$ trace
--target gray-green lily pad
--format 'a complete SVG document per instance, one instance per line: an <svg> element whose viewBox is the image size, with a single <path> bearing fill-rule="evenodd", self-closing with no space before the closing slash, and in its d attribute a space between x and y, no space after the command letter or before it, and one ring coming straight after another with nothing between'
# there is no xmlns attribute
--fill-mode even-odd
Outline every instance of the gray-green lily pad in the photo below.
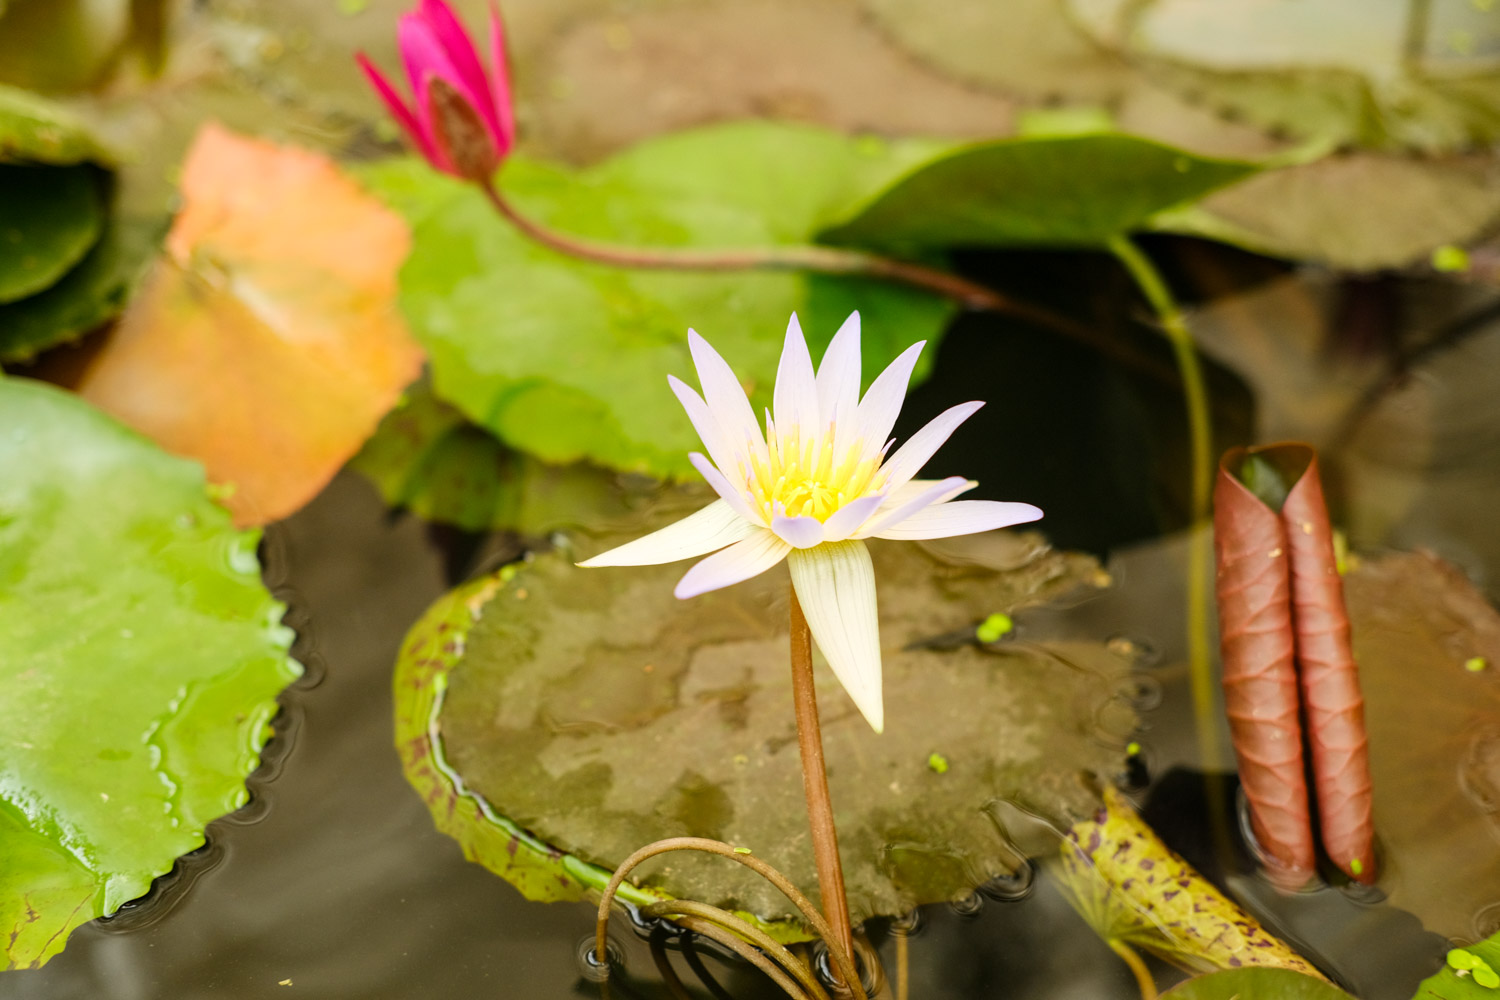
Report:
<svg viewBox="0 0 1500 1000"><path fill-rule="evenodd" d="M829 241L890 248L942 248L965 245L1098 247L1123 234L1144 227L1154 215L1256 174L1263 167L1250 161L1210 158L1138 137L1108 131L1082 135L1040 135L972 144L935 156L872 197L843 222L823 233Z"/></svg>
<svg viewBox="0 0 1500 1000"><path fill-rule="evenodd" d="M146 220L115 218L106 221L103 235L80 262L49 287L33 295L0 306L0 363L27 360L46 349L75 340L119 314L144 276L166 230L165 219Z"/></svg>
<svg viewBox="0 0 1500 1000"><path fill-rule="evenodd" d="M245 777L256 767L276 707L275 695L301 671L287 655L292 633L279 623L284 608L262 586L255 550L258 533L235 531L227 513L207 497L201 466L172 456L70 394L41 383L7 376L0 382L0 643L0 893L0 943L6 968L37 967L62 948L72 929L139 896L183 854L202 846L207 823L245 804Z"/></svg>
<svg viewBox="0 0 1500 1000"><path fill-rule="evenodd" d="M585 460L611 469L665 476L692 476L686 454L698 446L696 435L666 385L666 372L693 378L685 334L693 326L725 356L751 390L752 404L768 403L788 318L795 310L817 354L852 310L863 310L865 374L870 378L911 342L939 337L953 305L926 292L867 279L768 270L705 272L618 268L588 263L540 246L497 217L473 187L398 162L366 171L363 178L378 193L386 189L414 224L414 248L401 276L401 303L414 332L429 352L436 392L511 446L555 465ZM590 169L574 170L517 156L506 164L499 183L521 211L567 234L637 247L755 247L809 244L816 233L846 215L852 205L940 147L931 141L887 142L803 126L744 121L647 141Z"/></svg>
<svg viewBox="0 0 1500 1000"><path fill-rule="evenodd" d="M1161 995L1163 1000L1270 1000L1352 1000L1349 995L1326 981L1285 969L1255 968L1217 972L1191 979Z"/></svg>
<svg viewBox="0 0 1500 1000"><path fill-rule="evenodd" d="M714 837L748 848L809 890L815 885L788 676L784 569L688 602L671 596L684 565L584 571L572 560L640 533L640 529L605 538L576 538L577 546L507 568L472 605L472 627L408 649L397 677L398 719L438 686L445 694L416 752L403 747L408 773L438 811L470 817L455 834L468 846L485 836L474 827L481 805L539 843L606 872L646 842L678 834ZM854 919L905 912L915 904L964 897L987 879L1016 870L1022 856L998 829L992 810L1006 799L1064 826L1098 808L1098 784L1122 770L1125 741L1134 724L1128 664L1096 642L1011 640L982 648L974 640L975 625L986 618L1104 582L1093 559L1050 551L1036 535L999 533L927 545L872 543L882 616L887 725L881 736L871 731L831 675L818 670L830 780ZM642 890L700 899L778 923L792 919L788 905L774 889L706 857L678 855L642 868ZM428 750L435 745L469 801L434 789ZM518 847L490 866L512 879ZM446 647L463 654L447 662L433 653ZM945 771L929 766L935 752L949 764ZM400 724L398 740L416 731L416 724Z"/></svg>
<svg viewBox="0 0 1500 1000"><path fill-rule="evenodd" d="M77 264L100 237L106 213L98 172L87 164L64 167L0 164L0 303L10 302L46 289Z"/></svg>

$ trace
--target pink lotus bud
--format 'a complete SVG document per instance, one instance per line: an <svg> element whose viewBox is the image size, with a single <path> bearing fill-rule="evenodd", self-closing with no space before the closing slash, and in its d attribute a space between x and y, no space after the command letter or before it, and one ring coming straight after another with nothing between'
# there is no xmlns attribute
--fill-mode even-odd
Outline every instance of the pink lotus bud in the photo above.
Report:
<svg viewBox="0 0 1500 1000"><path fill-rule="evenodd" d="M414 96L412 107L362 52L356 58L379 95L418 150L436 169L469 180L487 180L514 144L515 125L499 15L492 4L490 11L491 72L486 70L468 33L444 0L421 0L417 9L399 18L398 44Z"/></svg>

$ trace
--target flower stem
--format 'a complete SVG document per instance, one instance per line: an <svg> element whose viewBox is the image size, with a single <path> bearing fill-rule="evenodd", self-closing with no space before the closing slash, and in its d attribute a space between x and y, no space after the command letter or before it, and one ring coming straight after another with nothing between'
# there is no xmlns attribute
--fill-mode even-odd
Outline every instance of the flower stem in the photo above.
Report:
<svg viewBox="0 0 1500 1000"><path fill-rule="evenodd" d="M1127 964L1135 978L1142 1000L1157 1000L1158 995L1154 981L1145 963L1137 952L1122 941L1112 938L1107 941L1110 948Z"/></svg>
<svg viewBox="0 0 1500 1000"><path fill-rule="evenodd" d="M850 956L854 955L851 923L832 807L828 787L814 683L810 631L794 588L789 586L790 608L790 645L794 704L805 791L820 893L824 913L836 936L840 947Z"/></svg>
<svg viewBox="0 0 1500 1000"><path fill-rule="evenodd" d="M1210 515L1210 489L1213 464L1210 410L1202 368L1187 324L1164 279L1146 254L1123 234L1110 242L1109 249L1126 268L1156 314L1162 330L1171 345L1183 386L1189 426L1191 457L1191 527L1187 581L1187 641L1192 694L1201 765L1210 772L1222 767L1208 635L1208 566L1210 535L1203 528Z"/></svg>
<svg viewBox="0 0 1500 1000"><path fill-rule="evenodd" d="M520 212L497 188L491 178L478 185L495 211L533 241L574 258L621 268L699 271L766 270L801 270L829 274L862 276L902 283L951 300L968 309L1003 313L1027 321L1087 345L1120 362L1142 370L1159 379L1164 376L1151 362L1130 354L1092 328L1038 306L1013 300L983 285L931 267L856 250L814 245L788 245L745 248L711 249L675 247L635 247L595 241L559 232Z"/></svg>

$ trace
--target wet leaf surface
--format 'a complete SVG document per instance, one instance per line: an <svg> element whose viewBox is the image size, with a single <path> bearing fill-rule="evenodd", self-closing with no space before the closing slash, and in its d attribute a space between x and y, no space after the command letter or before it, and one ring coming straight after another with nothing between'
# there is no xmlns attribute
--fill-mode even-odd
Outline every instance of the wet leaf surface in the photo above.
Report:
<svg viewBox="0 0 1500 1000"><path fill-rule="evenodd" d="M1259 968L1218 972L1189 980L1162 995L1163 1000L1348 1000L1350 995L1325 981L1288 970Z"/></svg>
<svg viewBox="0 0 1500 1000"><path fill-rule="evenodd" d="M206 126L184 168L182 209L148 283L76 383L81 395L174 451L203 461L212 482L234 487L225 499L239 524L260 524L287 515L311 498L358 449L419 370L422 356L395 310L396 272L409 247L405 224L321 156L238 136L216 126Z"/></svg>
<svg viewBox="0 0 1500 1000"><path fill-rule="evenodd" d="M1393 904L1415 913L1429 930L1454 938L1472 938L1485 930L1485 909L1500 902L1500 853L1494 849L1500 829L1500 615L1456 568L1428 554L1394 554L1363 563L1344 578L1355 654L1365 695L1378 846L1387 869L1379 884ZM1464 667L1476 656L1490 666L1475 673Z"/></svg>
<svg viewBox="0 0 1500 1000"><path fill-rule="evenodd" d="M35 294L56 282L85 255L98 238L104 225L105 207L98 171L88 165L57 167L0 163L0 304Z"/></svg>
<svg viewBox="0 0 1500 1000"><path fill-rule="evenodd" d="M690 602L670 595L682 565L615 572L577 569L570 560L635 535L579 540L579 551L538 556L498 586L466 640L438 721L448 758L467 783L500 813L544 842L608 869L646 842L674 835L710 836L749 848L807 889L814 885L786 660L785 577L777 572ZM873 546L882 612L887 718L885 734L872 733L832 678L819 671L830 778L855 919L905 912L915 903L965 897L988 878L1013 871L1021 857L998 829L991 810L1000 799L1014 799L1062 824L1091 812L1098 800L1093 782L1115 774L1134 714L1125 698L1129 665L1097 644L1081 641L975 645L972 631L983 618L1100 583L1092 559L1047 551L1035 535L996 534L931 550L895 544ZM643 869L645 886L781 920L791 915L776 890L706 859L677 855ZM949 763L946 772L929 767L934 752Z"/></svg>
<svg viewBox="0 0 1500 1000"><path fill-rule="evenodd" d="M364 173L376 190L394 187L396 201L414 220L415 249L401 276L403 309L430 355L436 392L509 445L554 464L586 460L617 470L692 476L686 454L697 447L697 437L665 383L667 372L691 378L686 330L696 328L727 358L751 391L752 405L767 404L789 313L798 312L816 356L851 310L865 311L864 368L869 378L912 341L937 338L953 307L932 295L865 279L760 271L697 273L622 269L584 263L533 243L489 210L480 194L402 160ZM807 127L749 122L682 133L643 144L582 172L518 157L505 165L500 184L520 210L567 234L637 246L745 247L806 243L861 197L934 149L934 142L883 143Z"/></svg>
<svg viewBox="0 0 1500 1000"><path fill-rule="evenodd" d="M107 162L109 157L94 139L83 122L62 106L27 91L0 84L0 162L24 162L67 165L88 161Z"/></svg>
<svg viewBox="0 0 1500 1000"><path fill-rule="evenodd" d="M1251 162L1208 158L1134 136L1102 132L1087 135L1022 137L970 145L941 153L870 198L851 218L825 234L832 241L889 247L1016 246L1101 246L1112 238L1142 227L1154 214L1253 175L1261 168Z"/></svg>
<svg viewBox="0 0 1500 1000"><path fill-rule="evenodd" d="M1500 986L1500 934L1495 934L1477 943L1448 950L1444 967L1420 983L1413 1000L1492 1000Z"/></svg>
<svg viewBox="0 0 1500 1000"><path fill-rule="evenodd" d="M1060 848L1059 879L1069 900L1102 938L1150 951L1185 968L1203 970L1256 966L1290 970L1322 979L1316 968L1259 924L1173 852L1157 836L1120 793L1106 788L1103 806L1093 818L1071 827Z"/></svg>
<svg viewBox="0 0 1500 1000"><path fill-rule="evenodd" d="M261 586L254 534L233 531L228 515L206 497L200 468L166 454L71 395L33 381L0 378L0 468L0 620L0 858L0 937L7 967L37 966L62 949L70 930L139 896L183 854L202 845L205 824L245 803L244 777L255 768L276 707L274 695L301 672L287 654L292 634L279 623L283 608Z"/></svg>

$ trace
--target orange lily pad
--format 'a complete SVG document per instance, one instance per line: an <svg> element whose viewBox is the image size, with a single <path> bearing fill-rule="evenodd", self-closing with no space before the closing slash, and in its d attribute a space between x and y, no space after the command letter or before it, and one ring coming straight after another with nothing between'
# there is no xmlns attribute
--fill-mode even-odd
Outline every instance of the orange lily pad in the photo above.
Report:
<svg viewBox="0 0 1500 1000"><path fill-rule="evenodd" d="M201 461L240 526L262 524L288 515L312 498L360 447L420 370L423 356L396 309L397 274L411 244L408 226L322 155L241 136L213 123L201 128L183 164L180 211L148 282L75 385L85 398L174 452Z"/></svg>

